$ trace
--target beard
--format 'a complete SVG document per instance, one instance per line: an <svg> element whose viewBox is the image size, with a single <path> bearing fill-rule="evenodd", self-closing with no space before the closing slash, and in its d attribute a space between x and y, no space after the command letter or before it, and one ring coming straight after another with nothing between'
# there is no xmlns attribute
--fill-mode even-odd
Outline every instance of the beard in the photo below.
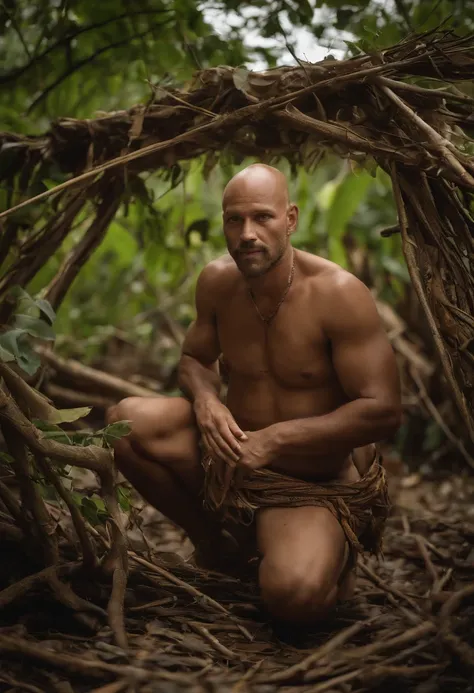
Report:
<svg viewBox="0 0 474 693"><path fill-rule="evenodd" d="M262 276L271 270L274 266L278 264L282 257L286 249L286 245L282 244L272 253L268 247L255 247L259 252L254 255L244 255L245 250L251 250L255 248L251 247L242 247L238 249L231 254L240 272L246 277L250 278Z"/></svg>

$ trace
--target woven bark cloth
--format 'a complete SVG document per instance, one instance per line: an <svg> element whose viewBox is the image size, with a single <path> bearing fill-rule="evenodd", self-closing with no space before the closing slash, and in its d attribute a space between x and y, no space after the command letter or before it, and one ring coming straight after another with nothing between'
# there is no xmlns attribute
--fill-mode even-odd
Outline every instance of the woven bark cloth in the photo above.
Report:
<svg viewBox="0 0 474 693"><path fill-rule="evenodd" d="M366 551L377 555L381 553L383 532L390 508L385 471L382 466L382 457L376 454L367 473L357 481L346 484L335 481L314 483L278 473L268 469L261 469L250 471L230 468L225 462L215 460L205 453L202 460L205 473L204 494L204 505L208 510L218 514L223 521L232 520L238 523L251 524L256 509L268 507L293 507L314 506L325 507L337 518L345 534L349 548L349 567L353 567L359 552Z"/></svg>

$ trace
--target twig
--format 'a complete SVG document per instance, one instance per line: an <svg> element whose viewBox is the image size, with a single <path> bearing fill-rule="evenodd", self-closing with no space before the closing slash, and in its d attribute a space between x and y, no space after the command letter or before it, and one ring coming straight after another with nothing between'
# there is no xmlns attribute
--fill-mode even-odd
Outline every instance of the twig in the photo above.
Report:
<svg viewBox="0 0 474 693"><path fill-rule="evenodd" d="M314 134L327 139L332 142L337 141L348 148L375 155L389 156L406 164L415 163L414 159L404 149L385 144L383 140L375 142L364 137L354 132L347 127L331 122L326 122L318 120L306 115L293 106L290 109L286 108L285 110L279 111L275 114L278 120L291 126L298 130Z"/></svg>
<svg viewBox="0 0 474 693"><path fill-rule="evenodd" d="M126 688L130 686L130 679L125 679L119 681L113 682L92 690L88 693L119 693Z"/></svg>
<svg viewBox="0 0 474 693"><path fill-rule="evenodd" d="M229 611L222 605L179 578L174 575L163 568L140 557L136 554L129 551L129 557L134 561L142 565L152 571L158 574L172 583L180 587L204 604L210 607L213 611L217 611L224 614L229 615Z"/></svg>
<svg viewBox="0 0 474 693"><path fill-rule="evenodd" d="M425 635L436 632L437 628L433 622L426 622L407 630L400 634L392 638L379 642L375 642L369 645L365 645L358 647L352 648L346 652L346 657L353 659L361 659L388 649L397 649L406 644L418 640Z"/></svg>
<svg viewBox="0 0 474 693"><path fill-rule="evenodd" d="M21 542L24 538L24 534L22 530L18 527L14 525L9 522L0 522L0 536L12 541Z"/></svg>
<svg viewBox="0 0 474 693"><path fill-rule="evenodd" d="M395 90L405 91L415 93L433 98L437 98L468 103L474 105L474 99L466 94L452 92L442 88L431 88L421 87L417 85L404 82L386 77L382 77L381 79L385 85Z"/></svg>
<svg viewBox="0 0 474 693"><path fill-rule="evenodd" d="M15 473L19 482L22 504L22 514L26 523L27 519L26 513L29 512L34 522L32 526L36 532L41 545L43 560L47 565L57 564L59 560L58 548L52 520L37 487L31 477L32 470L27 455L27 449L22 439L17 436L15 430L8 421L3 420L1 427L8 448L15 461Z"/></svg>
<svg viewBox="0 0 474 693"><path fill-rule="evenodd" d="M332 652L337 651L349 640L355 635L366 627L374 619L369 619L368 621L355 623L334 636L307 657L300 662L283 671L265 677L265 681L272 683L282 683L295 682L301 679L305 673L322 659L327 657Z"/></svg>
<svg viewBox="0 0 474 693"><path fill-rule="evenodd" d="M5 484L0 479L0 499L15 521L24 532L28 532L29 526L22 514L21 507L15 496Z"/></svg>
<svg viewBox="0 0 474 693"><path fill-rule="evenodd" d="M451 578L453 572L453 568L449 568L443 576L437 580L433 587L432 592L432 596L442 592L444 587Z"/></svg>
<svg viewBox="0 0 474 693"><path fill-rule="evenodd" d="M4 608L15 600L20 598L42 581L46 581L52 575L58 572L70 571L77 565L75 562L61 565L50 566L37 573L28 576L16 582L0 591L0 609Z"/></svg>
<svg viewBox="0 0 474 693"><path fill-rule="evenodd" d="M157 396L157 392L132 383L119 377L82 364L75 360L62 358L47 348L39 346L35 348L45 361L58 371L74 378L88 382L100 387L102 391L104 387L121 397L133 396L144 397Z"/></svg>
<svg viewBox="0 0 474 693"><path fill-rule="evenodd" d="M17 689L26 691L30 693L43 693L45 691L31 684L17 680L7 674L2 672L0 675L0 681L2 681Z"/></svg>
<svg viewBox="0 0 474 693"><path fill-rule="evenodd" d="M151 677L151 672L131 666L115 665L103 662L97 659L88 659L80 655L60 654L28 641L17 637L0 634L0 651L16 655L20 654L72 672L101 677L106 673L129 677L133 680L141 681Z"/></svg>
<svg viewBox="0 0 474 693"><path fill-rule="evenodd" d="M83 67L92 62L98 57L109 50L128 44L135 39L143 37L153 32L157 27L161 27L172 22L168 20L153 25L144 31L127 37L119 41L114 42L106 46L101 47L88 56L78 61L66 70L43 90L39 96L30 104L27 110L27 116L57 87L69 77Z"/></svg>
<svg viewBox="0 0 474 693"><path fill-rule="evenodd" d="M145 611L151 608L162 606L166 604L172 603L176 603L177 598L175 596L171 597L164 598L150 602L149 603L128 608L128 611L132 612Z"/></svg>
<svg viewBox="0 0 474 693"><path fill-rule="evenodd" d="M105 163L95 167L49 190L27 199L11 208L0 213L0 219L34 202L38 202L91 178L95 178L98 174L115 167L136 160L186 141L194 139L201 134L220 129L234 131L241 123L250 121L254 118L263 116L263 112L272 109L276 109L320 88L335 87L340 84L383 72L390 72L398 68L405 67L419 60L418 56L357 71L352 74L345 74L329 78L318 83L298 90L290 95L268 99L266 102L254 104L241 108L236 112L219 116L209 123L192 128L186 132L169 139L143 147L136 151L115 158Z"/></svg>
<svg viewBox="0 0 474 693"><path fill-rule="evenodd" d="M91 407L105 410L116 403L116 398L112 394L109 398L89 392L85 392L75 389L66 388L51 382L47 382L44 390L47 395L56 402L61 401L72 407Z"/></svg>
<svg viewBox="0 0 474 693"><path fill-rule="evenodd" d="M402 110L409 120L416 124L419 129L424 133L435 147L444 161L459 177L466 187L474 191L474 179L466 170L453 154L451 149L455 150L454 146L447 139L443 137L419 116L383 82L382 78L380 81L381 89L388 97L392 101Z"/></svg>
<svg viewBox="0 0 474 693"><path fill-rule="evenodd" d="M453 632L451 628L451 622L453 614L459 607L461 603L464 599L474 595L474 583L468 585L451 596L445 603L441 609L439 620L439 634L444 643L459 657L464 664L470 668L474 669L474 649Z"/></svg>
<svg viewBox="0 0 474 693"><path fill-rule="evenodd" d="M78 36L82 34L102 27L114 22L134 16L147 15L155 15L161 13L172 12L168 9L163 9L155 8L151 10L140 10L135 12L125 13L110 17L105 20L100 22L96 22L80 28L68 34L57 41L39 54L35 54L29 62L20 68L13 70L0 78L0 85L8 82L12 80L16 80L30 68L41 60L57 48L65 44L68 44Z"/></svg>
<svg viewBox="0 0 474 693"><path fill-rule="evenodd" d="M123 191L123 180L109 176L108 180L104 181L105 192L91 223L80 241L76 244L59 269L47 287L44 298L49 301L55 311L59 308L66 293L91 254L104 238L110 223L113 219L121 203L121 195Z"/></svg>
<svg viewBox="0 0 474 693"><path fill-rule="evenodd" d="M48 482L53 485L61 499L63 500L69 510L73 524L77 534L82 550L84 568L91 569L97 565L97 557L92 543L89 534L86 529L83 517L72 497L70 491L64 487L57 473L51 467L46 459L38 454L36 458L39 466Z"/></svg>
<svg viewBox="0 0 474 693"><path fill-rule="evenodd" d="M112 468L113 460L111 452L103 448L93 445L81 447L62 444L56 441L43 438L41 432L26 418L10 395L0 389L0 419L9 423L32 450L47 457L81 467L91 469L100 475Z"/></svg>
<svg viewBox="0 0 474 693"><path fill-rule="evenodd" d="M407 216L398 179L398 173L394 163L390 168L394 196L397 208L402 238L402 246L411 280L430 327L436 347L442 363L443 370L459 410L471 436L474 440L474 424L467 408L466 401L455 379L449 357L438 327L432 313L422 284L414 248L416 245L410 237Z"/></svg>
<svg viewBox="0 0 474 693"><path fill-rule="evenodd" d="M236 654L226 647L213 635L210 632L205 626L197 622L189 621L188 624L191 628L204 637L212 646L215 649L221 654L228 659L232 661L237 659L242 660L241 656Z"/></svg>
<svg viewBox="0 0 474 693"><path fill-rule="evenodd" d="M110 626L114 634L117 645L126 651L128 645L124 617L124 601L127 582L128 569L127 541L121 517L115 489L115 466L101 474L102 487L101 492L110 516L111 524L111 550L104 562L113 561L112 591L107 608Z"/></svg>
<svg viewBox="0 0 474 693"><path fill-rule="evenodd" d="M395 0L395 4L398 11L405 23L407 29L411 32L413 32L413 26L410 17L409 13L406 8L404 4L403 0Z"/></svg>
<svg viewBox="0 0 474 693"><path fill-rule="evenodd" d="M358 565L364 574L379 587L380 587L387 593L400 600L406 601L413 610L418 614L421 610L415 601L395 588L387 585L385 581L373 572L366 564L359 560ZM398 601L394 603L399 606Z"/></svg>
<svg viewBox="0 0 474 693"><path fill-rule="evenodd" d="M432 580L432 591L438 579L438 575L427 550L426 545L421 536L415 533L414 537L417 544L420 552L425 563L425 565Z"/></svg>
<svg viewBox="0 0 474 693"><path fill-rule="evenodd" d="M443 431L450 442L458 448L465 460L473 470L474 468L474 460L465 447L462 441L456 436L452 432L441 416L428 394L425 386L418 374L414 368L410 368L409 371L418 388L420 396L422 400L429 412L433 417L436 422Z"/></svg>
<svg viewBox="0 0 474 693"><path fill-rule="evenodd" d="M307 693L323 693L328 690L337 686L344 683L352 680L358 678L363 671L363 669L357 669L348 673L337 676L316 685L306 690Z"/></svg>

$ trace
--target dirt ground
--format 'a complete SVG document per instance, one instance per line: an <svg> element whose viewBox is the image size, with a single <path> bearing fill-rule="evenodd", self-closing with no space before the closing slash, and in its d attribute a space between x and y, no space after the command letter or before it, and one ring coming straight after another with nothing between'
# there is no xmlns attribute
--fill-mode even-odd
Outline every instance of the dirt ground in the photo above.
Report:
<svg viewBox="0 0 474 693"><path fill-rule="evenodd" d="M199 570L186 561L192 547L179 532L148 506L140 510L141 526L129 531L131 571L126 596L125 617L129 643L128 653L116 646L104 616L110 584L80 584L80 576L75 590L101 608L79 622L71 610L53 600L50 589L42 583L0 613L0 692L29 691L117 693L188 692L271 693L275 691L314 692L411 691L419 693L474 692L474 478L467 476L450 476L432 482L417 475L401 476L392 472L390 484L394 508L386 529L384 558L378 561L370 556L359 562L356 594L352 603L341 605L323 627L302 633L275 631L264 615L255 585Z"/></svg>

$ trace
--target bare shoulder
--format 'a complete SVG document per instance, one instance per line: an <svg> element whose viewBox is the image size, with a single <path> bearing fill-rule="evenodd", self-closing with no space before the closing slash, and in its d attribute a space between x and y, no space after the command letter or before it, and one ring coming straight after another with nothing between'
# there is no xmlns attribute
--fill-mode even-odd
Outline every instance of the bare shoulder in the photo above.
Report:
<svg viewBox="0 0 474 693"><path fill-rule="evenodd" d="M329 322L349 320L351 324L362 319L379 321L378 314L374 298L368 287L354 275L335 263L324 258L306 253L299 253L299 258L307 278L308 285L316 303L324 307L324 313Z"/></svg>
<svg viewBox="0 0 474 693"><path fill-rule="evenodd" d="M223 255L209 262L202 270L199 276L198 281L199 285L204 289L208 288L213 290L217 288L221 289L238 275L238 271L234 261L229 255Z"/></svg>

